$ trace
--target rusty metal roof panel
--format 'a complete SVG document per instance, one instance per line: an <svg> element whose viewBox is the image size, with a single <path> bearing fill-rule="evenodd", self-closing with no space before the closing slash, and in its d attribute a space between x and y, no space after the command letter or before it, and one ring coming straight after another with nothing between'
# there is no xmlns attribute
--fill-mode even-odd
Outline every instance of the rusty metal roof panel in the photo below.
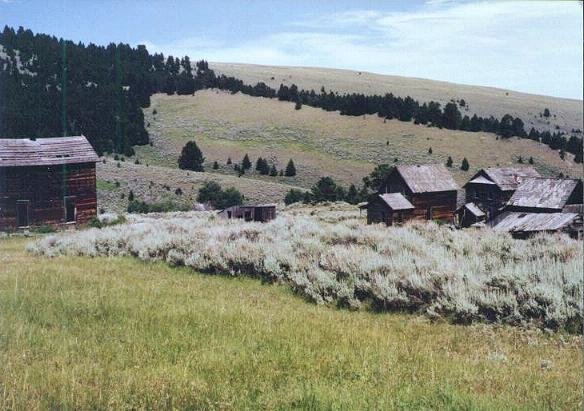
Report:
<svg viewBox="0 0 584 411"><path fill-rule="evenodd" d="M528 178L523 181L512 196L507 204L508 206L517 207L539 208L550 209L562 209L566 204L572 193L576 188L578 184L578 180L574 179L535 178Z"/></svg>
<svg viewBox="0 0 584 411"><path fill-rule="evenodd" d="M39 166L68 164L89 163L98 161L98 157L91 145L84 136L41 138L35 140L27 139L0 139L0 167L31 166Z"/></svg>
<svg viewBox="0 0 584 411"><path fill-rule="evenodd" d="M408 186L414 193L433 192L452 191L460 189L445 166L440 164L433 164L431 165L401 165L396 167L397 172L400 174Z"/></svg>
<svg viewBox="0 0 584 411"><path fill-rule="evenodd" d="M554 231L559 230L571 224L579 215L575 213L532 213L506 212L498 218L497 222L492 228L498 231L521 232Z"/></svg>
<svg viewBox="0 0 584 411"><path fill-rule="evenodd" d="M379 197L393 210L403 210L414 209L414 206L400 193L389 193L385 194L380 194Z"/></svg>

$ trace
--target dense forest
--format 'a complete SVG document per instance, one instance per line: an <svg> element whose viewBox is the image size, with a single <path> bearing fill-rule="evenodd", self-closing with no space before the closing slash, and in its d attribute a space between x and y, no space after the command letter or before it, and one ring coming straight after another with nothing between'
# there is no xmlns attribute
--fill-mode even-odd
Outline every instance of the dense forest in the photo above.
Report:
<svg viewBox="0 0 584 411"><path fill-rule="evenodd" d="M194 94L198 89L219 88L232 92L296 102L296 110L307 105L354 116L377 113L380 117L435 127L473 132L483 131L495 133L504 138L515 136L540 141L553 149L574 154L576 162L582 162L582 139L574 135L568 137L560 132L540 131L533 129L526 133L524 122L507 114L501 118L462 115L459 108L464 106L464 100L452 101L443 106L433 101L421 103L410 97L398 97L390 93L385 95L339 94L322 88L318 93L313 90L299 90L296 85L286 86L282 85L276 90L260 82L253 86L233 77L217 76L204 60L192 64L189 57L178 58L157 53L151 55L144 46L132 47L126 44L111 44L107 46L85 45L42 34L33 34L30 30L5 27L0 36L0 136L9 138L36 137L85 134L98 153L115 152L133 155L132 145L148 144L142 109L149 106L151 94L159 92L170 94Z"/></svg>

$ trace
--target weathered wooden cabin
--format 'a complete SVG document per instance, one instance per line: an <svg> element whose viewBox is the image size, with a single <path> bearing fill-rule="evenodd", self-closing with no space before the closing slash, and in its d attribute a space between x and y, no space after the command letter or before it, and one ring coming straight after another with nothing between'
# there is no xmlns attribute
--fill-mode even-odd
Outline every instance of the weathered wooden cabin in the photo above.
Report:
<svg viewBox="0 0 584 411"><path fill-rule="evenodd" d="M459 227L465 227L476 226L485 222L486 220L486 213L481 210L476 204L471 202L464 204L458 208L455 212L455 218L454 216L455 224Z"/></svg>
<svg viewBox="0 0 584 411"><path fill-rule="evenodd" d="M244 221L267 222L276 218L276 204L261 204L259 205L237 205L221 210L218 214L220 217L230 219L243 219Z"/></svg>
<svg viewBox="0 0 584 411"><path fill-rule="evenodd" d="M542 213L549 213L567 211L571 211L576 207L583 203L583 187L582 180L576 179L536 178L527 178L521 183L507 203L504 211L517 212Z"/></svg>
<svg viewBox="0 0 584 411"><path fill-rule="evenodd" d="M540 177L539 173L532 167L527 166L525 167L498 167L482 169L477 172L464 186L465 191L466 203L472 203L481 210L485 214L487 220L496 215L506 204L522 181L527 178Z"/></svg>
<svg viewBox="0 0 584 411"><path fill-rule="evenodd" d="M510 233L514 238L527 238L541 232L551 233L556 232L562 232L567 234L574 238L581 239L583 235L583 227L582 214L562 212L544 213L503 212L490 223L495 231L505 231Z"/></svg>
<svg viewBox="0 0 584 411"><path fill-rule="evenodd" d="M457 203L457 194L458 186L449 172L444 165L436 164L432 165L404 165L396 166L381 186L379 194L400 193L414 208L401 216L405 220L441 220L445 222L452 222ZM368 208L368 216L371 209L372 214L371 221L375 221L379 212L377 208Z"/></svg>
<svg viewBox="0 0 584 411"><path fill-rule="evenodd" d="M26 139L0 139L0 230L11 230L33 226L86 223L97 214L96 181L95 164L98 160L98 156L84 136L71 137L41 138L36 140Z"/></svg>
<svg viewBox="0 0 584 411"><path fill-rule="evenodd" d="M378 194L371 198L367 205L367 224L378 223L384 223L389 226L402 223L404 221L409 219L414 208L414 206L400 193L388 193L384 194Z"/></svg>

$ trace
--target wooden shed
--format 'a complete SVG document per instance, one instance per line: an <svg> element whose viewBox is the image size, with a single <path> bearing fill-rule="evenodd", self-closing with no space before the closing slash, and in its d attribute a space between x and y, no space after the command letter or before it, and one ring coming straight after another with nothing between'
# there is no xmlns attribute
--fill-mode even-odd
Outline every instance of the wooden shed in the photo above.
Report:
<svg viewBox="0 0 584 411"><path fill-rule="evenodd" d="M389 226L401 223L406 220L410 219L414 206L400 193L388 193L384 194L378 194L371 198L367 205L367 224L378 223L383 223Z"/></svg>
<svg viewBox="0 0 584 411"><path fill-rule="evenodd" d="M581 239L583 230L582 218L582 214L561 212L547 213L504 212L495 219L491 224L494 230L510 232L513 237L520 238L527 238L537 233L544 232L550 233L555 232L563 232L569 234L571 237Z"/></svg>
<svg viewBox="0 0 584 411"><path fill-rule="evenodd" d="M509 200L504 211L526 212L535 213L549 213L567 211L583 203L583 187L582 180L576 179L536 178L528 178L523 181Z"/></svg>
<svg viewBox="0 0 584 411"><path fill-rule="evenodd" d="M496 215L506 204L522 181L528 178L540 177L539 173L532 167L527 166L523 167L497 167L481 169L464 185L466 199L466 203L473 203L481 209L486 215L486 219L489 219Z"/></svg>
<svg viewBox="0 0 584 411"><path fill-rule="evenodd" d="M469 227L486 221L486 213L479 207L475 203L467 203L459 207L455 212L455 224L459 227Z"/></svg>
<svg viewBox="0 0 584 411"><path fill-rule="evenodd" d="M261 204L259 205L237 205L221 210L218 214L220 217L230 219L242 219L246 221L267 222L276 218L276 204Z"/></svg>
<svg viewBox="0 0 584 411"><path fill-rule="evenodd" d="M401 165L394 168L380 188L379 194L394 193L400 193L414 208L403 219L428 220L440 220L452 223L457 204L457 192L459 188L445 165L435 164L433 165Z"/></svg>
<svg viewBox="0 0 584 411"><path fill-rule="evenodd" d="M34 140L28 139L0 139L0 230L10 230L32 226L86 223L97 214L96 181L95 166L98 156L84 136L68 137L44 138Z"/></svg>

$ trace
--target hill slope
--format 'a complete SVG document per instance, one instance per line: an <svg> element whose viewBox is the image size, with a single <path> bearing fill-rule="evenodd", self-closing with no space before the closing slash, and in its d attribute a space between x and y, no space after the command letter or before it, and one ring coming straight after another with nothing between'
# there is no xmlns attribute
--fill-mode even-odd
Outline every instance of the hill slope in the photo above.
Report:
<svg viewBox="0 0 584 411"><path fill-rule="evenodd" d="M255 84L261 81L276 89L282 84L287 85L295 84L301 89L313 89L318 92L323 85L326 89L344 93L382 94L389 93L404 97L409 95L422 103L432 100L445 103L451 100L464 99L467 104L468 111L463 110L463 114L501 117L507 113L523 119L527 132L532 127L543 130L555 130L555 125L568 134L573 129L582 129L583 115L582 100L567 99L523 93L490 87L473 86L423 79L335 69L308 67L287 67L224 63L210 63L210 67L218 74L233 76L251 84ZM539 116L547 107L552 115L547 119Z"/></svg>
<svg viewBox="0 0 584 411"><path fill-rule="evenodd" d="M426 127L396 120L386 121L374 115L358 117L346 116L306 106L296 111L293 103L214 90L198 91L194 96L170 96L158 94L153 96L151 108L144 110L153 146L137 147L138 157L151 164L176 167L176 161L181 149L188 140L196 140L206 157L208 165L217 160L224 172L234 172L224 164L229 156L234 162L240 161L246 152L254 162L258 155L274 162L280 170L290 158L294 159L299 173L295 178L278 177L266 179L276 182L308 187L322 176L329 175L344 183L359 183L378 163L394 163L395 159L400 163L445 163L449 155L455 160L452 171L458 183L462 185L480 167L516 164L520 155L526 161L532 156L538 170L545 175L556 175L560 172L574 176L581 175L581 167L569 158L561 160L557 152L531 140L514 138L502 140L490 133L474 133ZM471 169L466 173L458 168L464 156L469 160ZM255 176L246 174L241 179ZM427 153L431 146L432 154Z"/></svg>

